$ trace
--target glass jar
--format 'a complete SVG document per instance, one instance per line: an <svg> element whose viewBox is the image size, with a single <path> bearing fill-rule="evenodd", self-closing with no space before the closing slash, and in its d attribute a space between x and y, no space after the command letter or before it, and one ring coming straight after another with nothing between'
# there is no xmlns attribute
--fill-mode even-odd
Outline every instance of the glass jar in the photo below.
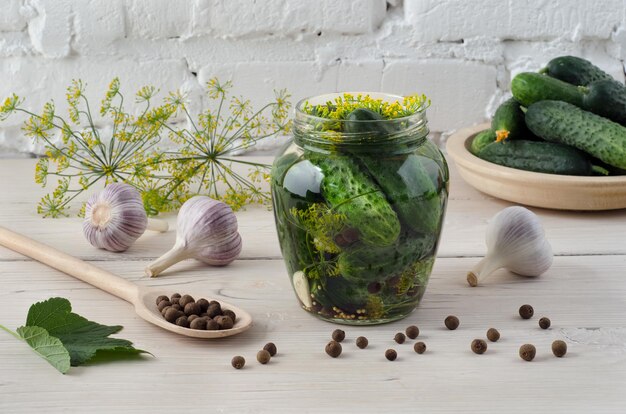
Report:
<svg viewBox="0 0 626 414"><path fill-rule="evenodd" d="M380 324L404 318L414 310L423 296L435 259L448 197L448 167L440 150L429 141L425 107L411 115L394 119L329 119L311 115L303 109L312 105L324 105L343 94L327 94L301 101L297 104L292 139L282 150L273 164L271 184L275 219L281 249L294 290L302 308L325 320L343 324L358 325ZM389 102L402 101L402 97L370 92L369 97Z"/></svg>

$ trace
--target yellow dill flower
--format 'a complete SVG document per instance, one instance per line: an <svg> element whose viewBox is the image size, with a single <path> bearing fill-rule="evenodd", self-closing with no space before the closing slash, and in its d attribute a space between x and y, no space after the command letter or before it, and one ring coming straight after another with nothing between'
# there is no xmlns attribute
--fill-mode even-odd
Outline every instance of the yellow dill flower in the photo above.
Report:
<svg viewBox="0 0 626 414"><path fill-rule="evenodd" d="M45 187L47 180L49 163L48 162L48 158L40 158L37 163L35 169L35 182Z"/></svg>
<svg viewBox="0 0 626 414"><path fill-rule="evenodd" d="M351 112L358 108L365 108L378 113L386 119L394 119L411 115L425 109L431 102L423 95L413 95L405 97L401 102L391 102L385 101L380 98L374 98L369 95L358 94L356 97L349 93L344 93L333 100L320 105L312 105L307 101L303 106L303 111L311 115L324 118L341 120L346 118Z"/></svg>

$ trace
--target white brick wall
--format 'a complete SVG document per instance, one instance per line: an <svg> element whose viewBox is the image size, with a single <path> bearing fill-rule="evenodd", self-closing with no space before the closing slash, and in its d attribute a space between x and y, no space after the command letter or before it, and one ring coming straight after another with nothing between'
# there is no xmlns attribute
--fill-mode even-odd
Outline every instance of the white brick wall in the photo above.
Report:
<svg viewBox="0 0 626 414"><path fill-rule="evenodd" d="M510 78L521 70L536 70L556 55L573 54L588 58L623 81L626 52L626 0L340 0L0 0L0 99L13 92L26 97L29 106L37 110L51 97L61 109L66 85L74 78L84 78L96 103L112 77L119 76L128 95L147 82L165 91L183 87L193 91L194 106L199 109L208 103L198 91L211 76L234 80L235 91L260 104L271 98L274 88L288 88L296 101L309 95L341 90L382 91L400 94L426 93L434 102L428 114L434 137L486 119L507 95ZM0 154L41 151L19 134L20 120L16 117L0 124ZM281 141L273 139L262 147L271 148Z"/></svg>

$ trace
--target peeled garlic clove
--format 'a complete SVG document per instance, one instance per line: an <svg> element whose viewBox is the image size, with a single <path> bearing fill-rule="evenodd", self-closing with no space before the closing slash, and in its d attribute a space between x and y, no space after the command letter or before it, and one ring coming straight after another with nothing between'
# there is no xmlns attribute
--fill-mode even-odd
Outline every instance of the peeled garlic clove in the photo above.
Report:
<svg viewBox="0 0 626 414"><path fill-rule="evenodd" d="M470 286L477 286L480 281L498 269L505 268L519 275L531 277L539 276L549 269L553 260L552 248L546 239L544 230L537 216L526 208L517 206L506 208L496 214L489 223L486 234L487 254L467 275L467 280Z"/></svg>
<svg viewBox="0 0 626 414"><path fill-rule="evenodd" d="M177 219L177 235L174 247L146 268L146 275L154 277L177 262L190 258L194 258L210 265L223 266L234 261L241 251L241 238L238 232L237 219L229 206L222 202L217 201L205 196L195 196L185 202L179 212Z"/></svg>
<svg viewBox="0 0 626 414"><path fill-rule="evenodd" d="M132 185L121 183L114 183L109 185L102 191L92 195L86 203L85 212L85 218L83 222L83 232L86 238L93 246L115 252L125 251L144 233L147 227L152 227L158 231L167 231L167 222L160 220L148 220L140 194Z"/></svg>
<svg viewBox="0 0 626 414"><path fill-rule="evenodd" d="M301 302L306 308L310 308L313 306L310 291L308 280L304 272L300 271L296 271L292 276L292 280L293 286L297 296Z"/></svg>

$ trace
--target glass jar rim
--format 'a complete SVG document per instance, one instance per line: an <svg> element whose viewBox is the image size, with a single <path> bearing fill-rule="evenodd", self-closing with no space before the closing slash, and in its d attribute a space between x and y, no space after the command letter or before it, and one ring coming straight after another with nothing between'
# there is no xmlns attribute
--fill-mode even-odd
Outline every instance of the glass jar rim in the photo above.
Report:
<svg viewBox="0 0 626 414"><path fill-rule="evenodd" d="M360 96L369 96L374 98L387 99L388 102L401 102L405 96L381 92L336 92L310 96L302 99L298 101L295 107L296 117L301 116L307 119L324 122L338 122L342 123L348 121L344 119L332 119L309 114L302 109L306 104L312 104L317 105L332 102L334 98L350 95L357 97ZM349 122L370 123L368 122L392 123L395 121L405 121L412 118L421 118L425 113L428 105L421 105L418 110L411 114L403 117L393 118L378 120L352 120Z"/></svg>
<svg viewBox="0 0 626 414"><path fill-rule="evenodd" d="M305 105L318 105L330 102L339 97L350 96L369 96L376 99L382 99L392 102L402 101L405 97L381 92L338 92L314 96L300 100L295 107L295 118L293 126L294 141L299 145L315 151L328 151L339 148L347 148L358 151L371 151L372 147L410 145L420 145L426 138L428 133L426 113L427 105L423 105L414 113L403 117L375 120L352 120L327 118L309 114L303 110ZM360 125L381 125L386 131L374 128L353 132L344 131L343 125L348 122L356 122Z"/></svg>

